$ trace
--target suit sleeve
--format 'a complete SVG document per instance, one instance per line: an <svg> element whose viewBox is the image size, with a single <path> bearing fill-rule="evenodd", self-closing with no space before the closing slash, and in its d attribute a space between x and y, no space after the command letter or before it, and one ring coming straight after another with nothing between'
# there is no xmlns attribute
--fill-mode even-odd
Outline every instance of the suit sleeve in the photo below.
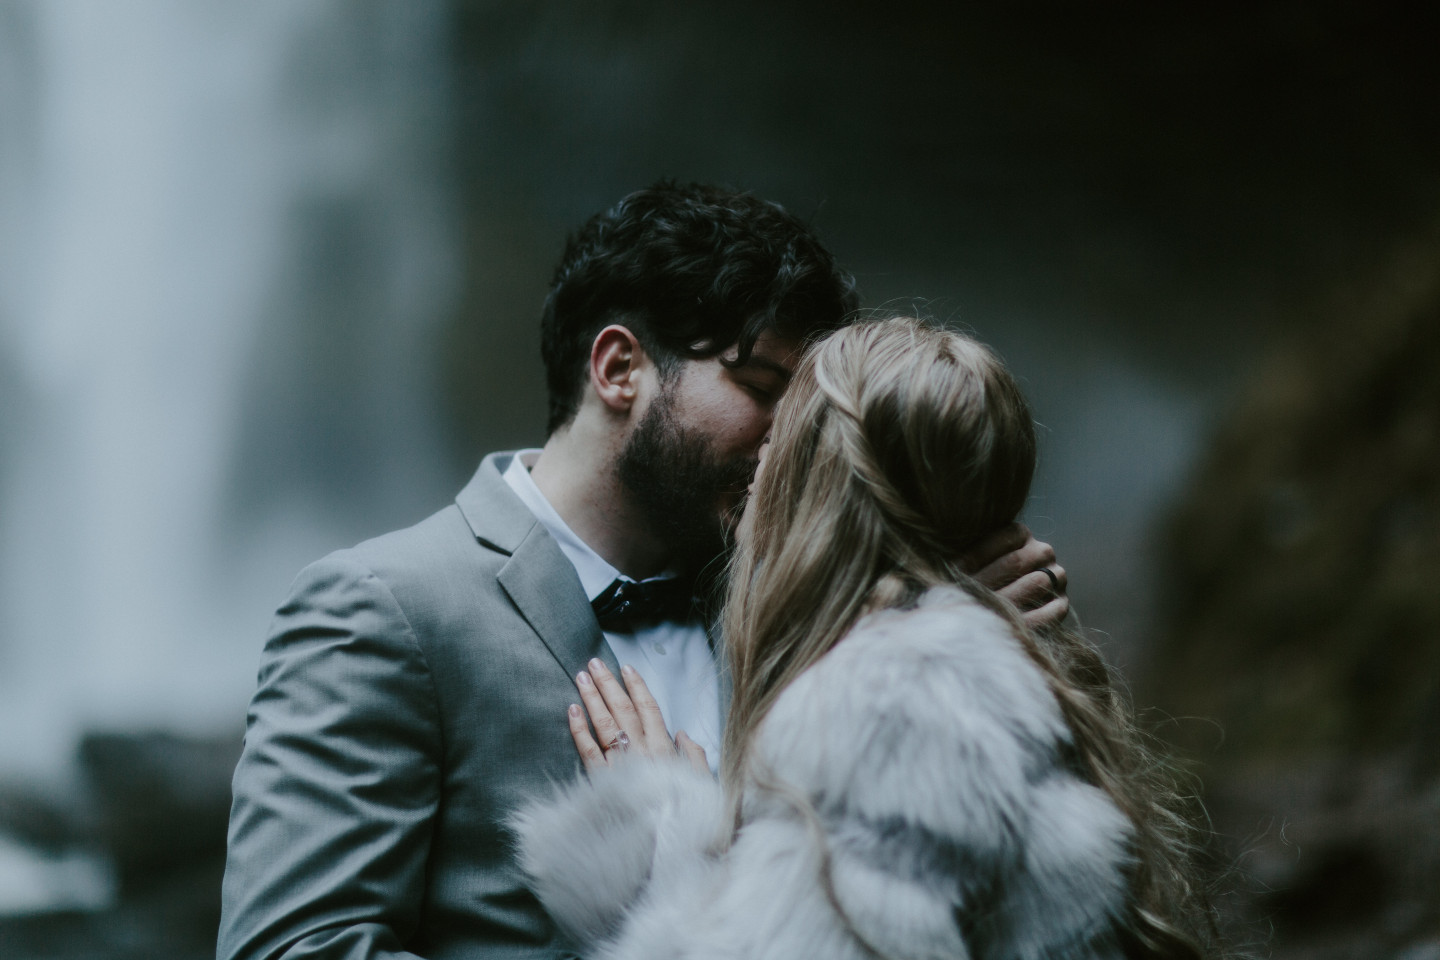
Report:
<svg viewBox="0 0 1440 960"><path fill-rule="evenodd" d="M440 791L440 728L434 684L411 627L386 585L343 551L313 565L299 576L286 603L278 611L262 657L257 690L248 715L245 745L235 775L217 957L221 960L410 957L403 947L418 927L432 829Z"/></svg>

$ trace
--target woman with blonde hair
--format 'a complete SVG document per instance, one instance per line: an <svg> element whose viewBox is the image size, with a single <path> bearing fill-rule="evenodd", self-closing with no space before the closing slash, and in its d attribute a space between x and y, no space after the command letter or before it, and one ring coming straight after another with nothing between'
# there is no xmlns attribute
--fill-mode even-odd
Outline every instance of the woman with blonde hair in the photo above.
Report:
<svg viewBox="0 0 1440 960"><path fill-rule="evenodd" d="M571 728L590 776L528 806L515 820L522 860L538 896L584 957L634 960L669 958L1077 958L1206 956L1208 916L1192 886L1173 789L1143 745L1099 655L1079 634L1061 629L1032 633L1015 610L963 573L961 557L981 538L1015 519L1026 501L1035 461L1034 425L1017 384L992 353L972 339L908 317L847 327L809 350L783 400L738 533L723 622L733 691L717 787L696 748L681 734L672 742L642 680L599 672L581 691L596 730L623 729L629 742L592 738L583 713L571 708Z"/></svg>

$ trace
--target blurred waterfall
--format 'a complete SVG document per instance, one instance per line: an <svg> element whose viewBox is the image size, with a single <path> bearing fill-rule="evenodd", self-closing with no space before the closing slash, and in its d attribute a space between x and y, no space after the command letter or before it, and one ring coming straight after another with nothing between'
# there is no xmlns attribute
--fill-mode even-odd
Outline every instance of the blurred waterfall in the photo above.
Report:
<svg viewBox="0 0 1440 960"><path fill-rule="evenodd" d="M438 434L432 333L454 302L457 236L446 177L445 9L440 3L144 0L13 0L0 10L0 778L61 778L84 729L162 727L238 736L268 615L299 567L330 549L420 517L451 491Z"/></svg>

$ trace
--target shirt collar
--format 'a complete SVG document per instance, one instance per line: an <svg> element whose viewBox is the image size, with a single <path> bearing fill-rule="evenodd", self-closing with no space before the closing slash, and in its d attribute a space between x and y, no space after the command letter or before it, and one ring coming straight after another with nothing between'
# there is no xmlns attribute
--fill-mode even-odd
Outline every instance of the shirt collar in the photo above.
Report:
<svg viewBox="0 0 1440 960"><path fill-rule="evenodd" d="M620 572L587 545L564 521L535 484L529 470L540 453L539 448L517 451L503 475L504 480L556 542L562 552L573 565L588 599L592 601L621 576Z"/></svg>

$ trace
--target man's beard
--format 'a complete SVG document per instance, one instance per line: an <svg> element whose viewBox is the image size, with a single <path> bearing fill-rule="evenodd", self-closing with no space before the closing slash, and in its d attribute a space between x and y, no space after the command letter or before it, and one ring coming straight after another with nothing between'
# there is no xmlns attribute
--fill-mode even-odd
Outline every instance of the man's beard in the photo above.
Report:
<svg viewBox="0 0 1440 960"><path fill-rule="evenodd" d="M712 581L721 574L731 528L743 504L743 495L758 466L755 455L725 459L715 453L705 437L683 427L673 414L673 398L670 390L662 390L647 410L618 457L618 479L633 498L650 533L662 541L670 553L672 564L678 575ZM735 501L726 509L723 502L728 493Z"/></svg>

